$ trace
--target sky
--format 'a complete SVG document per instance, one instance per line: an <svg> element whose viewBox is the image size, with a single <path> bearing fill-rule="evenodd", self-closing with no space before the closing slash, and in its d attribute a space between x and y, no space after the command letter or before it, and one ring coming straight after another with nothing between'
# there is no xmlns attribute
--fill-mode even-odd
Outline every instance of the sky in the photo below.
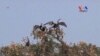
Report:
<svg viewBox="0 0 100 56"><path fill-rule="evenodd" d="M10 44L12 41L17 42L21 42L22 38L26 36L29 36L32 31L33 26L37 24L45 23L49 21L57 21L60 17L61 21L67 22L66 23L68 27L67 28L63 28L65 33L64 34L64 41L67 43L78 43L80 41L85 41L85 42L94 44L98 46L100 46L100 24L99 26L100 22L100 0L0 0L0 46L2 46ZM79 12L78 6L80 5L86 6L88 7L88 11L83 13L84 12ZM32 37L29 38L32 39ZM32 40L33 42L35 41L33 40Z"/></svg>

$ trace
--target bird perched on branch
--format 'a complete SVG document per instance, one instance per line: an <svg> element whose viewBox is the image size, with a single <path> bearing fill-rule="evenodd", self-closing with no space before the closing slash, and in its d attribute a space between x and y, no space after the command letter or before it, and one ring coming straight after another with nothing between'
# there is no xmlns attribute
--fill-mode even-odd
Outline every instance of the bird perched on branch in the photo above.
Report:
<svg viewBox="0 0 100 56"><path fill-rule="evenodd" d="M36 30L36 29L40 29L41 31L45 31L46 29L46 27L41 24L42 25L35 25L33 29Z"/></svg>
<svg viewBox="0 0 100 56"><path fill-rule="evenodd" d="M46 26L42 24L40 25L35 25L33 28L32 36L33 35L34 35L34 39L37 39L39 36L40 39L45 36L45 34L47 30Z"/></svg>
<svg viewBox="0 0 100 56"><path fill-rule="evenodd" d="M61 19L58 19L57 23L56 23L52 21L46 23L43 25L51 25L51 28L49 28L49 32L47 33L49 33L58 39L60 39L60 37L63 38L62 34L63 35L64 34L60 32L62 32L60 28L60 26L68 27L67 26L65 23L66 22L60 22Z"/></svg>
<svg viewBox="0 0 100 56"><path fill-rule="evenodd" d="M25 42L25 46L30 46L30 41L28 37L25 38L27 39L22 40Z"/></svg>
<svg viewBox="0 0 100 56"><path fill-rule="evenodd" d="M62 19L58 19L57 23L56 23L52 21L46 23L43 25L47 25L48 24L52 26L52 28L59 28L60 25L66 27L68 26L64 23L66 22L58 22Z"/></svg>

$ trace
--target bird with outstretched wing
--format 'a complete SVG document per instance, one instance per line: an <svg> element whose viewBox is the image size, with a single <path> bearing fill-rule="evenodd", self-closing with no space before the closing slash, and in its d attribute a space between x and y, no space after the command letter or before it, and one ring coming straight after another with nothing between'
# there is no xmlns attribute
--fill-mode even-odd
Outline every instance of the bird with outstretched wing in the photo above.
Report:
<svg viewBox="0 0 100 56"><path fill-rule="evenodd" d="M68 26L64 23L66 22L59 22L58 25L61 25L66 27Z"/></svg>
<svg viewBox="0 0 100 56"><path fill-rule="evenodd" d="M43 25L48 25L46 24L52 25L52 28L58 28L59 26L59 25L67 27L68 26L64 23L66 22L58 22L62 19L58 19L57 23L55 23L52 21L46 23Z"/></svg>
<svg viewBox="0 0 100 56"><path fill-rule="evenodd" d="M50 21L44 24L45 25L50 24L48 25L53 25L55 23L52 21Z"/></svg>

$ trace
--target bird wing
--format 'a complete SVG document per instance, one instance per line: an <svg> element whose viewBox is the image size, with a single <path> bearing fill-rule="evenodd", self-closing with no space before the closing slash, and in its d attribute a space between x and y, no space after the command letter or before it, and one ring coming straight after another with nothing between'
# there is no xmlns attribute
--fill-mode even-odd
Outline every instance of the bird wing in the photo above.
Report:
<svg viewBox="0 0 100 56"><path fill-rule="evenodd" d="M66 27L68 26L64 23L66 22L59 22L58 24Z"/></svg>
<svg viewBox="0 0 100 56"><path fill-rule="evenodd" d="M53 21L50 21L46 23L43 25L48 25L46 24L52 25Z"/></svg>
<svg viewBox="0 0 100 56"><path fill-rule="evenodd" d="M34 27L34 31L35 30L40 27L39 25L35 25Z"/></svg>

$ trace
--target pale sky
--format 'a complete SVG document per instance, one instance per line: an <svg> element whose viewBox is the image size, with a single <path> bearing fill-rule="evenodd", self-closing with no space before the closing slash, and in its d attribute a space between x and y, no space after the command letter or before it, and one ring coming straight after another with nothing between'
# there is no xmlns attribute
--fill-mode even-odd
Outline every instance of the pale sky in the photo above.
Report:
<svg viewBox="0 0 100 56"><path fill-rule="evenodd" d="M44 23L52 20L56 21L56 20L60 18L63 20L61 21L67 22L65 23L69 26L66 28L64 28L65 35L64 36L64 41L68 43L72 42L73 43L78 43L80 41L86 41L84 42L95 44L95 45L100 46L100 24L99 26L100 22L100 0L0 0L0 46L1 46L11 43L11 41L17 42L21 42L22 38L26 36L30 35L30 34L32 30L33 25L38 24ZM83 12L79 12L78 7L80 5L87 6L88 8L88 12L82 13ZM31 37L30 38L31 40Z"/></svg>

